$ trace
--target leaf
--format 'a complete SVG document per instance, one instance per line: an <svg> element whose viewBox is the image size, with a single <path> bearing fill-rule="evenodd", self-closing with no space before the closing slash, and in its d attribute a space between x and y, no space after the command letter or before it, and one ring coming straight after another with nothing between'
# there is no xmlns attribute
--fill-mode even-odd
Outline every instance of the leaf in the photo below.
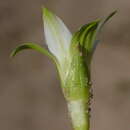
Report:
<svg viewBox="0 0 130 130"><path fill-rule="evenodd" d="M92 39L97 27L99 23L99 21L95 21L95 22L90 23L82 27L80 31L80 35L79 39L80 45L84 47L85 48L87 52L91 52L90 51L92 47Z"/></svg>
<svg viewBox="0 0 130 130"><path fill-rule="evenodd" d="M41 53L53 59L54 59L53 55L50 53L45 49L38 45L39 44L32 43L28 42L30 43L25 43L20 45L13 50L11 54L11 58L12 57L16 56L16 54L24 50L28 49L32 49Z"/></svg>
<svg viewBox="0 0 130 130"><path fill-rule="evenodd" d="M48 8L43 8L43 17L44 25L45 37L48 48L53 55L57 58L59 62L62 62L65 58L69 58L69 50L72 36L70 32L66 26L61 19L47 9Z"/></svg>
<svg viewBox="0 0 130 130"><path fill-rule="evenodd" d="M111 16L114 16L117 12L118 11L113 11L111 14L104 18L100 20L100 21L96 30L96 32L93 40L97 38L96 37L101 30L105 23L109 21L107 20L111 20L109 19L113 17Z"/></svg>
<svg viewBox="0 0 130 130"><path fill-rule="evenodd" d="M87 56L90 51L91 51L92 47L92 44L93 36L96 31L96 29L100 21L98 20L84 25L80 28L80 30L75 33L74 34L72 38L72 42L71 40L72 47L77 44L79 44L81 47L84 54L85 56L87 53Z"/></svg>
<svg viewBox="0 0 130 130"><path fill-rule="evenodd" d="M100 32L103 26L116 12L116 11L113 12L108 16L103 19L94 21L95 22L92 22L82 26L77 32L73 35L71 43L73 48L74 43L75 44L79 44L80 45L82 49L82 53L86 56L87 60L87 64L90 65L94 51L95 50L97 45L100 42L96 42L100 40L97 40L97 36L99 32Z"/></svg>

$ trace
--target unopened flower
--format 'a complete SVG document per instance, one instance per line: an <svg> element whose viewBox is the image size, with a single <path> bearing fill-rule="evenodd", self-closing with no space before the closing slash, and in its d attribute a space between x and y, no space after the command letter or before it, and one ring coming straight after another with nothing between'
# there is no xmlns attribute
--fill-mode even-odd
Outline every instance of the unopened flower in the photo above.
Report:
<svg viewBox="0 0 130 130"><path fill-rule="evenodd" d="M27 49L33 49L46 55L52 59L56 65L61 81L61 85L63 92L65 98L67 102L69 111L73 126L75 130L89 130L89 109L91 94L90 90L91 86L90 66L93 54L96 47L99 42L97 38L97 36L100 31L102 27L115 13L115 12L112 13L107 17L100 20L100 19L82 26L79 30L72 35L68 28L66 26L61 19L47 9L43 7L43 15L44 27L45 37L46 43L48 47L48 50L45 49L37 44L33 43L25 43L19 46L12 52L12 56L14 56L19 52L22 50Z"/></svg>

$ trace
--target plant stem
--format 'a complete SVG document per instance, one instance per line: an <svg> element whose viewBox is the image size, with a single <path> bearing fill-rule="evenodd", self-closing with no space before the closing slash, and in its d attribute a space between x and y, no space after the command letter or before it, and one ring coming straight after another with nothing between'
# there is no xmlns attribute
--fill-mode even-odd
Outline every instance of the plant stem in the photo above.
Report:
<svg viewBox="0 0 130 130"><path fill-rule="evenodd" d="M88 103L87 103L83 100L74 100L76 101L72 101L68 102L68 108L69 112L72 122L72 123L74 130L89 130L90 125L89 116Z"/></svg>
<svg viewBox="0 0 130 130"><path fill-rule="evenodd" d="M62 81L62 87L65 98L66 99L69 113L72 123L74 130L89 130L90 124L90 119L89 121L90 116L90 112L89 108L91 96L91 91L90 93L91 87L90 81L91 81L90 77L90 73L89 69L86 65L84 58L77 52L76 52L70 65L71 65L70 68L68 66L65 73L68 76L63 76L65 77ZM60 75L62 75L61 73Z"/></svg>

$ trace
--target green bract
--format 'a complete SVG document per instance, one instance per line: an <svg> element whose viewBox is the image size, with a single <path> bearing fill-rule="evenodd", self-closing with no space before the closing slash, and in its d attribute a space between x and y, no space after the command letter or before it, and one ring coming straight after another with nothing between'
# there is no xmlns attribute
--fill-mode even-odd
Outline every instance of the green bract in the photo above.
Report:
<svg viewBox="0 0 130 130"><path fill-rule="evenodd" d="M61 19L47 9L43 7L43 14L44 28L46 43L48 47L49 51L41 47L37 44L33 43L25 43L19 46L12 52L11 56L15 56L16 54L22 50L27 49L33 49L48 56L49 57L53 60L57 67L58 72L61 80L61 84L64 96L67 102L68 108L74 129L77 130L88 130L89 128L89 106L91 94L90 91L91 86L90 67L91 62L94 51L99 41L97 38L97 36L103 26L116 12L116 11L111 13L108 17L98 20L95 21L82 26L79 30L72 35Z"/></svg>

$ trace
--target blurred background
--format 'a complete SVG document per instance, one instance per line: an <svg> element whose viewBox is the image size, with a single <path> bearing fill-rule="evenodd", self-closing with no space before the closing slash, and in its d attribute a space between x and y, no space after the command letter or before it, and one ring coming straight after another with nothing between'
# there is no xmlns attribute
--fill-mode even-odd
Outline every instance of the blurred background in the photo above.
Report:
<svg viewBox="0 0 130 130"><path fill-rule="evenodd" d="M13 59L9 58L10 53L13 48L22 43L28 41L35 42L43 46L45 46L43 31L43 26L41 16L41 6L49 7L48 8L62 18L65 23L70 29L73 32L77 30L81 25L106 15L115 10L119 12L108 22L103 31L101 37L101 43L97 48L92 65L92 75L94 94L94 98L92 102L91 130L130 130L130 16L129 12L130 8L130 0L0 0L0 129L3 130L72 130L72 129L67 112L66 104L61 91L59 79L58 79L55 67L51 61L46 57L34 51L25 51L19 54Z"/></svg>

